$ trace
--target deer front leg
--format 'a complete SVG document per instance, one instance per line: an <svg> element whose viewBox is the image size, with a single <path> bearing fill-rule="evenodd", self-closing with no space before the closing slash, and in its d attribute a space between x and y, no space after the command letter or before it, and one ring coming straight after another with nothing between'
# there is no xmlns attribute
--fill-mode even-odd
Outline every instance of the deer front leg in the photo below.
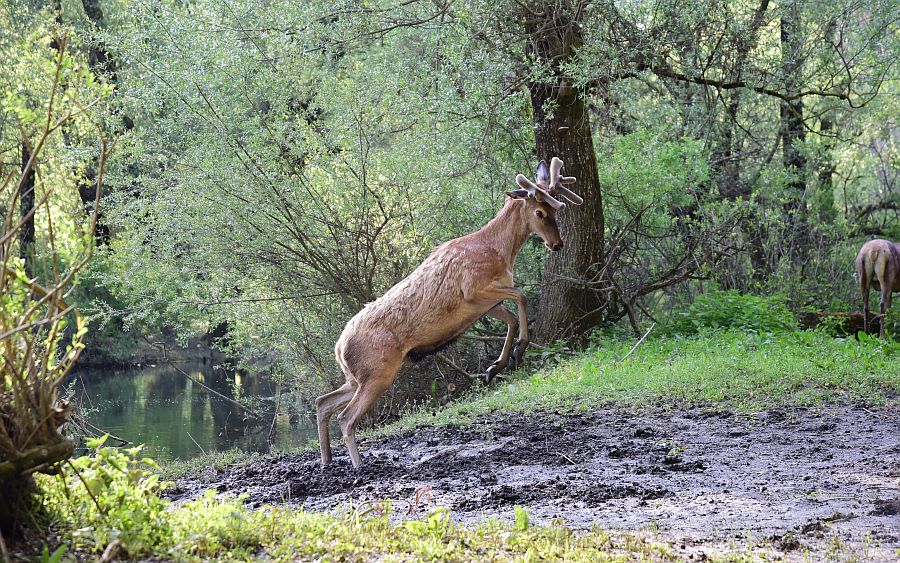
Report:
<svg viewBox="0 0 900 563"><path fill-rule="evenodd" d="M519 289L512 286L498 285L489 287L481 291L477 296L478 300L498 302L505 300L515 300L518 307L518 339L514 350L512 356L517 365L521 365L524 353L528 346L529 340L527 321L527 300L525 294ZM508 334L507 341L511 335L512 330ZM489 312L494 311L492 307Z"/></svg>
<svg viewBox="0 0 900 563"><path fill-rule="evenodd" d="M485 376L485 382L489 384L495 376L504 370L508 365L517 323L516 317L499 304L487 311L486 315L503 321L508 325L507 333L501 353L499 357L488 369Z"/></svg>
<svg viewBox="0 0 900 563"><path fill-rule="evenodd" d="M527 300L525 294L517 288L511 288L514 292L514 298L518 304L519 322L519 334L515 349L513 353L513 357L517 365L521 365L525 351L527 350L529 344L529 340L527 310Z"/></svg>

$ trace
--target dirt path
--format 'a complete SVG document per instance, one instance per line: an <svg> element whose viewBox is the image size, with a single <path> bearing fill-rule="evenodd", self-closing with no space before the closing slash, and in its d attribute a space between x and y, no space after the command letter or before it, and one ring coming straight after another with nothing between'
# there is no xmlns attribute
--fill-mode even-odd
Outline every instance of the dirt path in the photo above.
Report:
<svg viewBox="0 0 900 563"><path fill-rule="evenodd" d="M781 553L800 555L805 549L838 551L845 548L886 560L897 558L900 547L900 409L868 409L844 407L821 412L769 411L752 421L726 413L711 414L696 410L643 414L607 409L586 415L515 415L462 428L423 428L397 436L363 441L364 468L354 472L340 446L335 447L336 460L327 470L319 468L317 452L270 458L251 465L180 481L172 498L192 498L208 487L230 493L249 493L251 504L288 502L318 510L332 510L351 499L354 505L389 498L400 515L419 496L420 512L433 505L449 507L457 520L476 521L488 514L510 519L513 505L527 506L534 521L545 523L560 517L571 528L589 528L594 524L617 530L656 530L687 553L764 543Z"/></svg>

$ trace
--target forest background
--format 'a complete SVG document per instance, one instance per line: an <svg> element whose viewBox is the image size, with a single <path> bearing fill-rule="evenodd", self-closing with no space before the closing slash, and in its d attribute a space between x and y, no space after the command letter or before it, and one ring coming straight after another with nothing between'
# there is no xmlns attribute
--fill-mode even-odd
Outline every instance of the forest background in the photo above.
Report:
<svg viewBox="0 0 900 563"><path fill-rule="evenodd" d="M20 182L54 87L72 107L87 107L44 147L20 200L4 198L2 210L22 225L15 248L28 275L40 281L77 262L96 194L102 137L119 140L107 163L93 258L70 297L91 320L85 360L97 363L132 359L149 335L165 334L183 344L201 337L223 348L239 368L274 372L308 397L340 380L331 352L338 333L353 314L407 274L439 243L478 229L500 208L517 172L532 174L538 160L560 155L586 204L560 213L565 250L548 256L538 243L525 245L515 275L531 301L534 333L545 355L584 343L596 330L643 332L650 323L679 324L679 312L699 294L712 292L712 309L752 307L755 302L728 291L757 295L789 306L793 312L861 309L851 262L862 241L875 237L900 240L896 1L725 0L630 2L457 0L257 2L241 0L4 2L0 3L0 154L4 174ZM480 373L495 356L501 327L480 322L472 338L421 368ZM62 82L53 81L61 50L68 54Z"/></svg>

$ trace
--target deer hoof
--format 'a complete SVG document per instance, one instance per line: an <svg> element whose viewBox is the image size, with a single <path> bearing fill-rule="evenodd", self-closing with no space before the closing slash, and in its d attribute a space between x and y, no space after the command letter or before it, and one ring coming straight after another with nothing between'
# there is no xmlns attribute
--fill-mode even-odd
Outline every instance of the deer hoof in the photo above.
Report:
<svg viewBox="0 0 900 563"><path fill-rule="evenodd" d="M508 363L502 361L502 363L498 360L489 366L485 375L485 382L490 383L496 375L503 371Z"/></svg>
<svg viewBox="0 0 900 563"><path fill-rule="evenodd" d="M521 340L517 342L514 352L512 356L515 362L515 366L517 367L522 365L525 352L528 346L528 341L521 341Z"/></svg>

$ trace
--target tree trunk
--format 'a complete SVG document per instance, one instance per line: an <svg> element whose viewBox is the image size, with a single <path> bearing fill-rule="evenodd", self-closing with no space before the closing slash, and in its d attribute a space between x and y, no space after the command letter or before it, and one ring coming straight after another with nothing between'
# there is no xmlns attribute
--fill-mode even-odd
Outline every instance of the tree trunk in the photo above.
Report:
<svg viewBox="0 0 900 563"><path fill-rule="evenodd" d="M532 82L530 87L537 157L548 162L554 155L564 160L564 173L578 178L573 190L585 199L582 206L569 205L557 215L557 219L564 242L563 249L548 256L544 266L539 314L534 332L535 341L546 342L561 338L580 338L603 320L602 295L587 282L596 275L603 262L604 250L604 216L596 160L591 133L590 119L581 92L571 86L558 67L571 58L575 48L582 40L580 27L565 9L557 5L556 10L550 5L546 11L553 15L545 21L531 24L529 29L531 54L554 68L554 79L548 82Z"/></svg>
<svg viewBox="0 0 900 563"><path fill-rule="evenodd" d="M782 161L787 178L787 196L784 207L788 223L787 253L792 257L801 256L809 238L808 228L805 173L807 160L797 145L805 140L804 107L801 99L789 101L781 101L780 111L782 142ZM782 55L782 71L784 76L785 92L789 94L796 94L799 89L799 81L802 68L801 56L802 40L799 9L796 0L791 0L783 9L780 25L780 31Z"/></svg>
<svg viewBox="0 0 900 563"><path fill-rule="evenodd" d="M89 42L88 51L88 66L97 78L106 77L111 84L116 84L118 76L116 63L100 41L95 37ZM94 159L88 165L78 187L79 196L84 206L91 212L96 196L96 187L98 160ZM89 20L98 30L105 27L104 14L99 0L82 0L81 4ZM103 246L109 242L111 232L102 213L99 213L94 239L97 246ZM126 131L133 129L134 123L128 115L121 114L122 124Z"/></svg>
<svg viewBox="0 0 900 563"><path fill-rule="evenodd" d="M95 39L89 44L88 59L89 67L98 75L105 74L114 85L117 81L117 68L115 62L100 42ZM99 0L82 0L82 5L86 15L93 25L99 29L105 27L104 15Z"/></svg>
<svg viewBox="0 0 900 563"><path fill-rule="evenodd" d="M24 176L21 182L20 205L20 215L23 219L31 212L35 205L35 177L34 166L26 173L26 167L32 156L27 142L23 140L21 144L21 169ZM26 274L30 279L34 274L35 240L34 214L24 223L18 235L19 245L19 253L24 262L24 267Z"/></svg>
<svg viewBox="0 0 900 563"><path fill-rule="evenodd" d="M831 136L833 124L829 118L823 116L820 120L820 133L827 139L818 160L818 193L816 214L819 222L823 224L833 224L838 213L835 208L833 175L835 171L835 166L832 154L834 141Z"/></svg>

